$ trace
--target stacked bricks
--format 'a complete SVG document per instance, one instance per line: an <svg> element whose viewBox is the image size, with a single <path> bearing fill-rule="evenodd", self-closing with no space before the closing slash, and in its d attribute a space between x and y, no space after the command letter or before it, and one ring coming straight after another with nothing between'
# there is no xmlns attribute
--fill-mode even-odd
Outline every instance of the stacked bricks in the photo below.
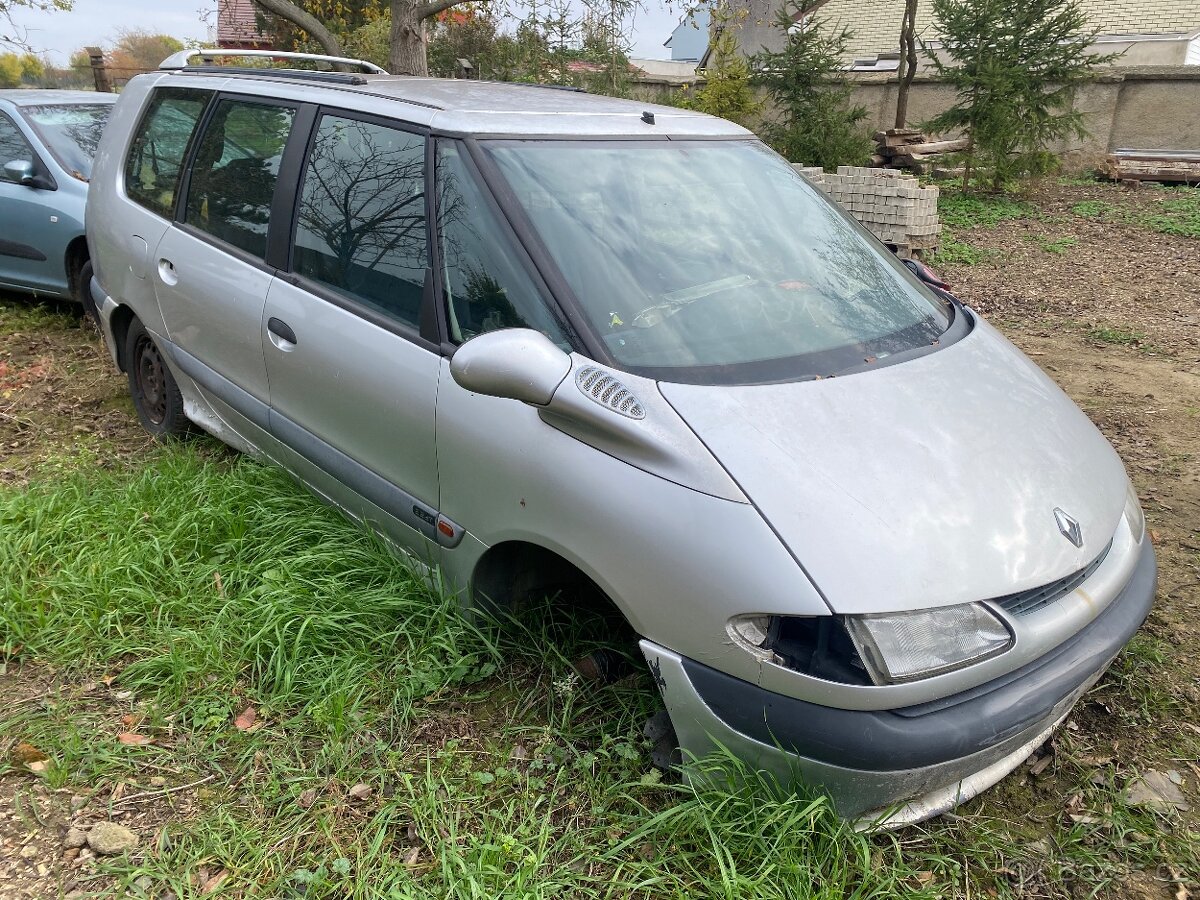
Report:
<svg viewBox="0 0 1200 900"><path fill-rule="evenodd" d="M795 169L827 194L883 242L895 248L898 255L905 259L915 252L936 250L939 242L940 228L937 210L939 191L937 187L921 187L916 178L896 170L864 167L840 166L836 174L825 173L820 167L806 167L795 165Z"/></svg>

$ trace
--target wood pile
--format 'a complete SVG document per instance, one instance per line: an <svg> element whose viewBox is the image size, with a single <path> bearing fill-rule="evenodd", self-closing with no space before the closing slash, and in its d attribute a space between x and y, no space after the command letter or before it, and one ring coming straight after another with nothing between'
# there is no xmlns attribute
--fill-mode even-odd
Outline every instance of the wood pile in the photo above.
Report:
<svg viewBox="0 0 1200 900"><path fill-rule="evenodd" d="M1124 182L1135 182L1146 181L1200 184L1200 151L1137 150L1129 149L1119 149L1108 156L1099 169L1100 174L1113 180Z"/></svg>
<svg viewBox="0 0 1200 900"><path fill-rule="evenodd" d="M930 141L924 133L917 129L889 129L873 134L878 149L871 161L873 166L907 170L917 174L926 174L933 166L941 163L943 155L967 150L968 144L967 139L944 140Z"/></svg>

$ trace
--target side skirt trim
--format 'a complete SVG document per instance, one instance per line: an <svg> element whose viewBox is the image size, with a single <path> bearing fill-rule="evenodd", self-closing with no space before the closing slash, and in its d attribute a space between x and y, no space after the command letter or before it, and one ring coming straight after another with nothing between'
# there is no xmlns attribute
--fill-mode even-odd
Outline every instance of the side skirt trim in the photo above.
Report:
<svg viewBox="0 0 1200 900"><path fill-rule="evenodd" d="M198 384L259 427L270 433L295 452L401 522L448 549L458 546L465 532L461 527L440 515L437 510L392 483L235 384L172 342L163 340L174 364Z"/></svg>

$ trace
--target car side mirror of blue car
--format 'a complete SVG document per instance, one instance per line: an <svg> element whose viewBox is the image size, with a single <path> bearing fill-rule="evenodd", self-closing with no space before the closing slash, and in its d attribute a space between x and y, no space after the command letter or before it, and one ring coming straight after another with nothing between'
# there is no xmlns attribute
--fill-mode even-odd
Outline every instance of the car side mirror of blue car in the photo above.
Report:
<svg viewBox="0 0 1200 900"><path fill-rule="evenodd" d="M511 328L484 333L466 342L454 352L450 366L451 375L459 386L475 393L517 400L537 406L546 406L571 369L571 358L542 333L528 328Z"/></svg>
<svg viewBox="0 0 1200 900"><path fill-rule="evenodd" d="M31 160L11 160L4 165L4 172L7 179L19 184L32 186L36 179L36 168Z"/></svg>

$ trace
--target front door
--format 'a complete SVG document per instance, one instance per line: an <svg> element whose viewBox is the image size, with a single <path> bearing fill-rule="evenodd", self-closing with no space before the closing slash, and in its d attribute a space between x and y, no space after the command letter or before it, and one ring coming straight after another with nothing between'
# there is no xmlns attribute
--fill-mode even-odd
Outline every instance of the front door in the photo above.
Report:
<svg viewBox="0 0 1200 900"><path fill-rule="evenodd" d="M298 196L290 265L271 285L261 328L271 392L271 424L275 436L294 451L292 467L307 483L357 516L372 521L401 544L426 558L437 543L454 539L453 529L444 523L438 531L438 476L434 442L434 416L441 364L437 343L422 337L422 323L432 301L426 295L428 255L425 184L426 137L391 123L349 113L327 112L318 120Z"/></svg>
<svg viewBox="0 0 1200 900"><path fill-rule="evenodd" d="M58 247L62 241L55 241L50 220L55 190L19 184L5 173L3 167L10 162L24 161L32 164L36 172L45 173L45 168L14 120L0 111L0 284L55 294L63 293L65 274L63 257L56 252L51 256L50 245Z"/></svg>
<svg viewBox="0 0 1200 900"><path fill-rule="evenodd" d="M264 305L275 270L266 263L272 207L280 168L297 113L296 107L246 97L226 96L218 99L199 135L182 188L186 195L177 220L158 241L149 266L170 342L169 355L178 368L193 380L217 413L264 452L263 436L269 432L269 391L261 337Z"/></svg>

